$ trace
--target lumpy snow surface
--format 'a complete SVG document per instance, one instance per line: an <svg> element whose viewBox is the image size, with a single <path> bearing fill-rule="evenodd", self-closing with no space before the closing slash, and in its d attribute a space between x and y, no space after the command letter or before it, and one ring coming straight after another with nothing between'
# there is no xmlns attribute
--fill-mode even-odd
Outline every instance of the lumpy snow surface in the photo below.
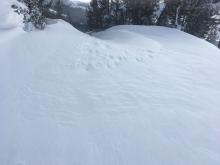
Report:
<svg viewBox="0 0 220 165"><path fill-rule="evenodd" d="M176 30L161 27L129 26L118 26L90 36L80 32L62 21L50 26L44 31L35 31L27 33L18 28L7 30L0 30L0 165L7 165L220 165L220 51L209 43Z"/></svg>

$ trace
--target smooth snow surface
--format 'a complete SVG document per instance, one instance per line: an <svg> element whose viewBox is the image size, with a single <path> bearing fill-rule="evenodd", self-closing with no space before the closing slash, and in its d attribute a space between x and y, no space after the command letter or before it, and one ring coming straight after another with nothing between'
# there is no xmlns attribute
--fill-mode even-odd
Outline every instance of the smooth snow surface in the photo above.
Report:
<svg viewBox="0 0 220 165"><path fill-rule="evenodd" d="M80 32L60 20L59 23L51 25L44 31L36 31L27 33L19 29L0 30L0 165L7 165L220 165L220 51L209 43L184 33L177 30L159 27L131 26L118 26L92 36Z"/></svg>
<svg viewBox="0 0 220 165"><path fill-rule="evenodd" d="M1 0L0 5L0 30L3 29L9 29L14 28L21 24L22 20L22 17L15 13L11 7L12 4L16 4L19 3L15 0Z"/></svg>

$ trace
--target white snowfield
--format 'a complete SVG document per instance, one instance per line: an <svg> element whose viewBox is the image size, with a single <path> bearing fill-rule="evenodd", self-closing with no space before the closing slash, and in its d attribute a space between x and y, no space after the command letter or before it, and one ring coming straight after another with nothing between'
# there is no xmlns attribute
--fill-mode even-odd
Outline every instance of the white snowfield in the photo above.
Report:
<svg viewBox="0 0 220 165"><path fill-rule="evenodd" d="M220 51L207 42L177 30L160 27L132 26L118 26L91 36L81 33L66 23L59 20L59 23L51 25L44 31L35 31L27 33L18 28L7 30L0 30L0 165L6 165L220 165Z"/></svg>

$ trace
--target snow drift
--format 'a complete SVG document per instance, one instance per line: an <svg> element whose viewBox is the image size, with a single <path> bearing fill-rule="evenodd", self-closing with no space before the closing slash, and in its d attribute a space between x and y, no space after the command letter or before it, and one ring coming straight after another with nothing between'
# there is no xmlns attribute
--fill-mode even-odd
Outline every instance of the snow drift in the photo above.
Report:
<svg viewBox="0 0 220 165"><path fill-rule="evenodd" d="M16 0L3 0L2 2L1 0L0 9L0 29L8 29L17 27L22 21L22 17L13 12L12 13L13 9L12 10L11 5L17 3Z"/></svg>
<svg viewBox="0 0 220 165"><path fill-rule="evenodd" d="M0 152L0 161L2 165L112 165L175 165L179 164L188 165L220 165L220 159L220 62L220 51L209 43L174 29L159 27L129 26L118 26L92 36L80 32L60 20L58 24L51 25L44 31L36 31L29 33L24 32L19 28L0 31Z"/></svg>

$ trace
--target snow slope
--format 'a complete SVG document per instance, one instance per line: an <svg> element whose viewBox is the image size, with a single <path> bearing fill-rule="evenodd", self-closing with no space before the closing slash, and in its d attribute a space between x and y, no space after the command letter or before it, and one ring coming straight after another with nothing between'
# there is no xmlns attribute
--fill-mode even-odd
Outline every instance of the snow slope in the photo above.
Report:
<svg viewBox="0 0 220 165"><path fill-rule="evenodd" d="M91 36L81 33L60 20L59 24L50 25L45 31L35 31L27 34L19 28L7 30L0 30L0 151L0 165L148 165L220 165L220 159L220 51L212 45L204 41L174 29L159 27L129 26L118 26Z"/></svg>

